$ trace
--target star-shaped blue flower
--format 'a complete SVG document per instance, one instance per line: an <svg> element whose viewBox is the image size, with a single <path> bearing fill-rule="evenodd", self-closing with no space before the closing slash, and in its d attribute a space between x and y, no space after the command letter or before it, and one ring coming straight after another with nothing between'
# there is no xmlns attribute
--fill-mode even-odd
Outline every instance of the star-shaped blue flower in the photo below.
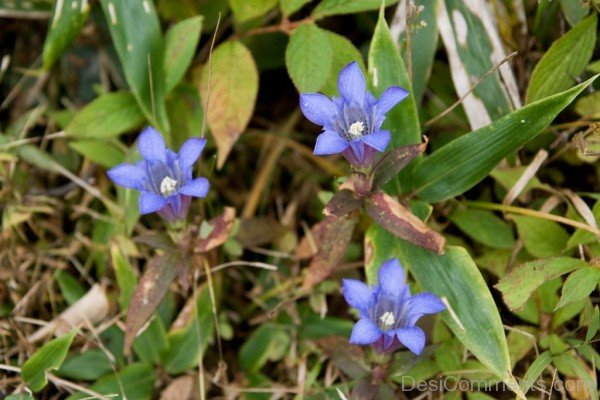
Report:
<svg viewBox="0 0 600 400"><path fill-rule="evenodd" d="M138 139L138 148L143 158L135 165L123 163L116 166L107 172L110 179L118 185L140 191L139 203L140 213L145 214L157 212L164 218L170 221L183 220L186 216L192 197L205 198L210 187L207 179L203 177L192 179L192 169L194 164L199 157L206 143L206 139L192 138L183 143L178 154L166 147L164 139L158 131L151 127L147 127L143 130Z"/></svg>
<svg viewBox="0 0 600 400"><path fill-rule="evenodd" d="M300 95L300 106L303 113L310 121L323 127L323 132L317 138L313 154L324 155L341 153L356 168L365 168L371 166L377 153L385 151L391 139L390 131L380 129L388 111L408 96L408 91L398 86L393 86L386 89L378 101L366 88L366 80L357 62L351 62L340 72L338 80L338 88L340 96L331 98L319 93L304 93Z"/></svg>
<svg viewBox="0 0 600 400"><path fill-rule="evenodd" d="M351 334L350 343L362 345L372 345L375 350L381 353L391 353L402 345L406 346L409 350L418 355L423 351L426 340L424 331L415 325L418 319L424 315L437 313L446 310L444 304L434 293L422 292L412 297L409 286L405 282L404 272L398 260L394 257L381 265L378 275L379 285L371 287L360 281L347 279L343 281L343 293L346 301L360 312L361 319L356 323Z"/></svg>

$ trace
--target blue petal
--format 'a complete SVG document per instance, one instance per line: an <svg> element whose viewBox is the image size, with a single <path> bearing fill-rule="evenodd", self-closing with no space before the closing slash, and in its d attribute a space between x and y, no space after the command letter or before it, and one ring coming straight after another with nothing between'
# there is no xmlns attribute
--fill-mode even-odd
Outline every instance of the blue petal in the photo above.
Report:
<svg viewBox="0 0 600 400"><path fill-rule="evenodd" d="M411 297L408 301L409 313L407 323L408 326L413 326L421 316L428 314L434 314L445 310L446 308L444 304L439 297L432 293L427 292L423 292Z"/></svg>
<svg viewBox="0 0 600 400"><path fill-rule="evenodd" d="M380 338L383 333L370 319L363 318L358 321L354 326L349 342L353 344L365 345L374 343Z"/></svg>
<svg viewBox="0 0 600 400"><path fill-rule="evenodd" d="M324 95L315 93L300 94L300 108L307 119L316 124L322 126L326 125L336 118L337 114L337 107L333 101Z"/></svg>
<svg viewBox="0 0 600 400"><path fill-rule="evenodd" d="M143 130L138 139L138 147L141 154L144 159L152 161L159 160L164 161L166 157L166 146L163 137L157 130L152 127L148 127Z"/></svg>
<svg viewBox="0 0 600 400"><path fill-rule="evenodd" d="M162 196L149 192L141 192L139 199L139 206L141 215L158 211L167 205L167 199Z"/></svg>
<svg viewBox="0 0 600 400"><path fill-rule="evenodd" d="M178 192L181 194L187 195L195 197L203 198L207 195L210 185L206 178L201 177L193 180L187 183L187 184L180 188Z"/></svg>
<svg viewBox="0 0 600 400"><path fill-rule="evenodd" d="M351 279L343 279L343 294L345 298L349 305L363 312L367 312L367 310L371 307L373 298L371 289L364 283L360 281Z"/></svg>
<svg viewBox="0 0 600 400"><path fill-rule="evenodd" d="M379 269L378 276L379 283L381 290L386 296L398 301L404 293L405 286L405 278L404 271L397 258L393 258L383 263Z"/></svg>
<svg viewBox="0 0 600 400"><path fill-rule="evenodd" d="M338 82L338 86L339 94L343 97L345 101L356 104L363 104L365 98L366 86L366 80L357 62L352 62L342 69L339 75Z"/></svg>
<svg viewBox="0 0 600 400"><path fill-rule="evenodd" d="M190 138L183 143L180 149L177 157L181 168L186 169L190 168L196 161L200 155L206 143L206 139L200 138Z"/></svg>
<svg viewBox="0 0 600 400"><path fill-rule="evenodd" d="M317 136L315 147L313 153L316 155L323 155L336 154L341 152L345 150L349 145L349 143L341 137L334 131L326 131Z"/></svg>
<svg viewBox="0 0 600 400"><path fill-rule="evenodd" d="M425 346L426 339L425 334L421 328L415 327L409 328L401 328L394 330L395 333L400 342L410 350L417 355L421 354Z"/></svg>
<svg viewBox="0 0 600 400"><path fill-rule="evenodd" d="M365 157L365 150L364 143L362 139L358 139L351 142L350 141L350 146L355 155L357 160L358 160L358 164L362 165L364 161Z"/></svg>
<svg viewBox="0 0 600 400"><path fill-rule="evenodd" d="M397 104L404 99L409 95L408 91L398 86L392 86L385 90L382 94L376 106L377 108L377 112L381 114L385 114L386 113Z"/></svg>
<svg viewBox="0 0 600 400"><path fill-rule="evenodd" d="M146 174L144 170L136 165L124 164L120 164L107 171L108 177L115 183L124 187L139 190L143 190L145 179L146 181Z"/></svg>
<svg viewBox="0 0 600 400"><path fill-rule="evenodd" d="M391 133L386 130L379 130L381 131L376 131L363 137L363 142L373 148L380 152L385 151L391 139Z"/></svg>

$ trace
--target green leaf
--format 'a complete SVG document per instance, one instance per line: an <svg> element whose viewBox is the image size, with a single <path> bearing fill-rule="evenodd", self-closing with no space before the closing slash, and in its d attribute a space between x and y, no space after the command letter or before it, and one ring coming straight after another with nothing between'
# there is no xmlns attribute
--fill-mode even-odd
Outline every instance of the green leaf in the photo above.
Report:
<svg viewBox="0 0 600 400"><path fill-rule="evenodd" d="M63 270L57 270L53 276L57 283L66 302L70 305L74 303L86 294L86 290L77 279L67 272Z"/></svg>
<svg viewBox="0 0 600 400"><path fill-rule="evenodd" d="M555 364L559 358L561 362L568 368L574 372L575 376L581 379L585 383L587 387L587 391L589 395L592 400L599 400L597 385L594 378L592 377L585 366L584 368L584 363L570 354L567 353L560 356L554 358Z"/></svg>
<svg viewBox="0 0 600 400"><path fill-rule="evenodd" d="M586 336L586 342L590 342L593 339L600 328L600 314L598 306L595 306L593 315L592 315ZM600 367L597 364L597 368Z"/></svg>
<svg viewBox="0 0 600 400"><path fill-rule="evenodd" d="M299 10L306 4L311 2L313 0L279 0L280 9L285 16L289 16L293 14Z"/></svg>
<svg viewBox="0 0 600 400"><path fill-rule="evenodd" d="M371 85L374 94L377 98L389 87L395 85L401 86L409 91L409 96L388 112L382 128L391 131L391 148L396 148L402 146L421 142L421 135L417 108L406 68L394 40L391 35L383 14L381 12L375 29L369 52L368 60ZM388 191L395 195L401 188L407 189L412 166L408 166L396 179L392 180Z"/></svg>
<svg viewBox="0 0 600 400"><path fill-rule="evenodd" d="M299 92L317 92L324 86L330 74L332 68L333 58L333 50L328 36L326 32L313 23L309 23L301 26L294 31L290 37L285 56L286 64L288 72L292 80Z"/></svg>
<svg viewBox="0 0 600 400"><path fill-rule="evenodd" d="M271 323L263 323L258 327L244 343L239 352L239 358L240 368L246 371L254 372L258 372L265 363L270 360L275 361L280 360L287 353L291 340L288 332L283 328Z"/></svg>
<svg viewBox="0 0 600 400"><path fill-rule="evenodd" d="M137 283L137 276L135 271L127 259L123 255L117 246L113 246L110 251L112 264L115 271L115 275L119 288L119 294L118 301L120 306L123 311L127 310L130 301L134 294Z"/></svg>
<svg viewBox="0 0 600 400"><path fill-rule="evenodd" d="M65 0L63 1L56 1L50 21L48 33L44 42L43 57L43 68L48 70L61 56L77 36L85 23L89 14L90 7L87 1L71 0Z"/></svg>
<svg viewBox="0 0 600 400"><path fill-rule="evenodd" d="M600 119L600 92L597 91L579 99L578 100L575 105L575 111L582 117L589 119Z"/></svg>
<svg viewBox="0 0 600 400"><path fill-rule="evenodd" d="M513 152L534 137L552 122L556 115L572 102L596 77L589 80L569 90L528 105L501 118L490 125L464 135L444 146L419 162L414 169L413 178L415 190L421 199L430 202L438 202L459 195L472 187L480 181L505 157Z"/></svg>
<svg viewBox="0 0 600 400"><path fill-rule="evenodd" d="M319 19L327 16L356 13L379 9L382 5L387 6L397 3L398 0L322 0L317 7L312 11L312 18Z"/></svg>
<svg viewBox="0 0 600 400"><path fill-rule="evenodd" d="M589 14L590 9L590 5L584 5L581 1L564 0L560 0L560 3L562 11L570 25L574 26L580 22L584 18Z"/></svg>
<svg viewBox="0 0 600 400"><path fill-rule="evenodd" d="M565 283L562 290L562 294L559 302L556 307L557 309L562 307L567 304L575 302L585 298L595 289L600 279L600 269L590 266L581 268L570 274Z"/></svg>
<svg viewBox="0 0 600 400"><path fill-rule="evenodd" d="M125 156L125 152L111 142L106 140L91 140L83 139L81 140L72 141L68 143L69 147L85 157L98 164L108 168L112 167L123 162Z"/></svg>
<svg viewBox="0 0 600 400"><path fill-rule="evenodd" d="M247 126L252 115L258 91L258 72L253 58L249 50L240 41L228 41L215 48L212 57L212 70L210 82L210 106L206 114L207 120L216 143L218 152L217 167L221 168L235 143ZM206 97L208 93L209 79L209 69L205 67L202 74L201 91L203 104L206 104Z"/></svg>
<svg viewBox="0 0 600 400"><path fill-rule="evenodd" d="M165 81L163 67L163 40L159 22L153 2L148 0L140 1L126 1L100 0L108 27L128 84L146 118L160 131L168 137L170 129L165 106Z"/></svg>
<svg viewBox="0 0 600 400"><path fill-rule="evenodd" d="M62 336L52 340L45 344L40 348L25 362L21 368L21 374L28 387L34 392L39 392L47 385L46 371L59 368L63 362L67 354L69 348L77 331L73 329L71 332Z"/></svg>
<svg viewBox="0 0 600 400"><path fill-rule="evenodd" d="M238 24L244 23L263 16L270 10L276 6L279 0L254 0L250 1L244 0L229 0L229 4L234 16L235 20Z"/></svg>
<svg viewBox="0 0 600 400"><path fill-rule="evenodd" d="M93 381L105 374L112 371L111 364L106 354L101 349L91 349L79 354L74 355L66 359L60 368L57 372L58 375L65 378L77 380Z"/></svg>
<svg viewBox="0 0 600 400"><path fill-rule="evenodd" d="M596 39L597 13L592 13L563 36L554 42L535 67L531 77L527 93L527 104L563 91L570 88L576 82L576 78L581 75L591 59L595 45Z"/></svg>
<svg viewBox="0 0 600 400"><path fill-rule="evenodd" d="M64 130L67 135L83 138L104 138L117 136L123 133L140 127L146 119L136 102L135 98L130 93L124 92L104 93L83 108L83 109L76 113L74 117Z"/></svg>
<svg viewBox="0 0 600 400"><path fill-rule="evenodd" d="M140 360L147 363L160 364L161 356L164 350L168 348L167 334L164 326L160 318L155 317L145 330L134 339L133 348Z"/></svg>
<svg viewBox="0 0 600 400"><path fill-rule="evenodd" d="M379 261L397 256L424 289L446 299L455 314L456 320L449 311L442 313L443 320L465 347L475 355L482 363L511 387L516 393L521 394L511 373L511 364L504 330L498 310L486 283L477 267L463 247L446 246L446 254L439 255L411 244L398 240L376 225L372 225L367 232L367 236L365 241L367 274L373 276L379 267Z"/></svg>
<svg viewBox="0 0 600 400"><path fill-rule="evenodd" d="M549 366L552 361L552 356L550 352L546 351L538 356L529 367L524 377L520 384L520 386L523 392L527 393L541 375L545 369Z"/></svg>
<svg viewBox="0 0 600 400"><path fill-rule="evenodd" d="M346 38L331 31L325 30L333 51L332 64L328 79L320 91L329 96L338 96L338 88L337 86L339 73L345 66L356 60L364 73L366 70L362 56L359 50Z"/></svg>
<svg viewBox="0 0 600 400"><path fill-rule="evenodd" d="M178 23L169 29L165 36L164 67L164 74L166 81L166 93L170 92L182 79L192 60L201 35L203 16L197 16L185 20Z"/></svg>
<svg viewBox="0 0 600 400"><path fill-rule="evenodd" d="M563 257L557 257L557 258L538 260L522 264L513 270L498 283L495 287L502 292L504 301L512 311L522 308L533 292L541 285L545 282L570 272L578 268L582 268L588 265L586 262L578 259Z"/></svg>
<svg viewBox="0 0 600 400"><path fill-rule="evenodd" d="M487 246L500 249L513 247L515 242L513 232L510 226L503 220L490 211L457 208L448 217L457 227L474 240L479 242Z"/></svg>
<svg viewBox="0 0 600 400"><path fill-rule="evenodd" d="M568 233L556 222L528 216L512 216L511 218L515 221L519 235L523 242L525 249L532 255L539 258L555 256L559 255L566 247L569 237Z"/></svg>
<svg viewBox="0 0 600 400"><path fill-rule="evenodd" d="M183 324L172 327L168 334L168 340L169 344L168 349L163 355L163 365L166 371L173 375L183 373L197 366L213 336L215 328L212 310L210 293L208 287L205 285L197 290L195 300L190 300L191 304L186 305L193 307L195 301L195 312L190 320Z"/></svg>
<svg viewBox="0 0 600 400"><path fill-rule="evenodd" d="M148 400L152 398L152 394L154 390L154 384L156 380L156 372L150 365L142 363L135 363L127 366L122 369L115 375L112 371L93 384L90 389L94 391L107 396L117 394L117 396L110 398L117 400L135 399L136 400ZM67 400L76 400L89 399L89 394L79 392L68 397Z"/></svg>
<svg viewBox="0 0 600 400"><path fill-rule="evenodd" d="M167 110L171 121L172 131L172 142L173 148L178 149L188 139L197 135L201 132L204 115L201 104L200 94L197 87L193 85L185 83L181 83L170 93L167 102Z"/></svg>

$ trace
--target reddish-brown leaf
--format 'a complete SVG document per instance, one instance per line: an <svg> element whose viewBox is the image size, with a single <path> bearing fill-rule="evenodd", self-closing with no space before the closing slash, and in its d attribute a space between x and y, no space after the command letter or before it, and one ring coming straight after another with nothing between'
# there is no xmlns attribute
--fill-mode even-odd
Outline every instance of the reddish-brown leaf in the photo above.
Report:
<svg viewBox="0 0 600 400"><path fill-rule="evenodd" d="M229 238L235 219L235 209L231 207L226 207L223 214L210 220L209 224L212 228L211 232L204 238L198 240L195 248L197 253L198 252L202 253L207 252L221 245Z"/></svg>
<svg viewBox="0 0 600 400"><path fill-rule="evenodd" d="M137 286L128 308L126 318L126 327L124 349L127 354L138 332L149 319L166 293L170 284L176 276L179 270L187 267L189 261L173 252L169 252L153 258L149 261L145 271L140 280Z"/></svg>
<svg viewBox="0 0 600 400"><path fill-rule="evenodd" d="M351 212L356 210L362 206L363 200L357 197L353 191L346 189L342 189L334 194L334 195L331 199L327 204L324 210L324 214L327 216L341 217Z"/></svg>
<svg viewBox="0 0 600 400"><path fill-rule="evenodd" d="M444 253L445 238L429 227L394 199L386 194L378 191L365 200L365 208L367 212L376 223L394 235L409 242L436 252L440 254Z"/></svg>
<svg viewBox="0 0 600 400"><path fill-rule="evenodd" d="M426 136L424 143L402 146L394 149L387 153L379 162L375 168L374 179L373 183L375 188L380 188L391 179L395 176L416 157L425 151L428 141Z"/></svg>
<svg viewBox="0 0 600 400"><path fill-rule="evenodd" d="M358 221L358 216L354 213L341 217L336 217L330 216L318 224L311 230L313 239L316 244L318 249L307 269L303 284L303 289L308 289L326 279L335 269L342 259L350 242L354 228Z"/></svg>

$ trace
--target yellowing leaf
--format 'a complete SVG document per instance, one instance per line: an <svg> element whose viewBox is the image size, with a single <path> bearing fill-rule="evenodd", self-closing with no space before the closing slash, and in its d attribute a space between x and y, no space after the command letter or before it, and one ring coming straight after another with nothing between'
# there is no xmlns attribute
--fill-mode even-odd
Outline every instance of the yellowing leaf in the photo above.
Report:
<svg viewBox="0 0 600 400"><path fill-rule="evenodd" d="M207 120L216 143L218 152L217 167L222 167L233 146L247 126L252 115L258 90L258 72L253 57L247 48L241 43L237 41L228 41L216 48L212 56L212 68L209 94L209 67L204 68L201 81L201 94L204 104L206 104L206 96L210 96L208 109L206 113Z"/></svg>

